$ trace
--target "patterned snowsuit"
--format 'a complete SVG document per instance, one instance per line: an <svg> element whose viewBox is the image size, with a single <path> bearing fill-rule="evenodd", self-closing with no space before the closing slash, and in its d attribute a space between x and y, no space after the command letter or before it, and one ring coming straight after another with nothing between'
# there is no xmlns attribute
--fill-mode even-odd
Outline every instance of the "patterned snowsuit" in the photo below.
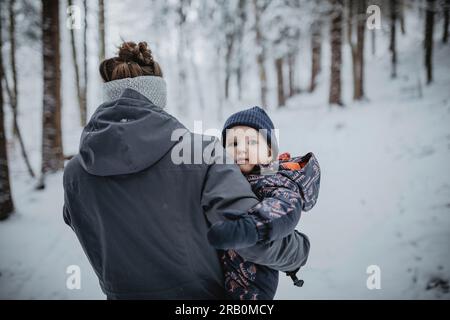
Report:
<svg viewBox="0 0 450 320"><path fill-rule="evenodd" d="M316 204L320 185L320 167L314 155L309 153L302 157L290 158L289 153L280 155L278 171L273 174L262 174L262 168L257 166L256 171L246 176L254 192L261 202L251 209L249 213L255 218L259 232L263 234L266 241L272 241L283 238L293 232L297 232L295 228L300 218L301 211L308 211ZM239 300L266 300L273 299L278 285L278 271L265 266L256 264L245 260L234 250L221 251L221 259L225 276L225 287L231 299Z"/></svg>

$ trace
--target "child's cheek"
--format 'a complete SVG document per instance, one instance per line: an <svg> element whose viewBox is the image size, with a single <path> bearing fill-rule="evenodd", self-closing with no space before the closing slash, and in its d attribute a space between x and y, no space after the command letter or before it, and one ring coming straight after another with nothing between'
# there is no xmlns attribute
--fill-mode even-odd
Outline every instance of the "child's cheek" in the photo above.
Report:
<svg viewBox="0 0 450 320"><path fill-rule="evenodd" d="M257 148L250 148L248 155L249 155L249 163L254 165L259 163L258 150Z"/></svg>
<svg viewBox="0 0 450 320"><path fill-rule="evenodd" d="M235 163L237 159L237 154L235 150L235 148L230 147L226 147L226 149L225 149L228 156L234 160Z"/></svg>
<svg viewBox="0 0 450 320"><path fill-rule="evenodd" d="M265 164L267 160L267 151L264 147L260 147L256 146L250 149L252 150L249 153L249 162L252 164Z"/></svg>
<svg viewBox="0 0 450 320"><path fill-rule="evenodd" d="M268 146L264 145L265 146L261 146L261 147L259 150L258 163L261 164L267 164L269 163L271 158Z"/></svg>

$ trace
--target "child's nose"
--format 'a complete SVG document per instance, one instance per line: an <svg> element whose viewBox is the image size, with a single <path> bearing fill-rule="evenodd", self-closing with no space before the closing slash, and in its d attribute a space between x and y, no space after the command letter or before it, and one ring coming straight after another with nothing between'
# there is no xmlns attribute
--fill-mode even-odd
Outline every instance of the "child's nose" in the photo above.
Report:
<svg viewBox="0 0 450 320"><path fill-rule="evenodd" d="M240 154L244 154L246 151L245 145L244 147L241 143L241 145L238 145L237 148L237 153Z"/></svg>

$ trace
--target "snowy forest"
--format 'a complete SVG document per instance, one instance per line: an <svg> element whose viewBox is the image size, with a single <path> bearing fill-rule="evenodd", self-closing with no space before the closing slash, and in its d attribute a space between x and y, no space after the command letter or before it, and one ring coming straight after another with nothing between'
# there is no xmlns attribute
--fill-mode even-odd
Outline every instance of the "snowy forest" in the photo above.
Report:
<svg viewBox="0 0 450 320"><path fill-rule="evenodd" d="M450 177L450 85L449 0L153 0L149 1L113 0L1 0L0 8L0 299L105 299L95 275L75 236L62 220L63 191L62 178L65 163L77 153L81 131L102 101L101 79L98 68L101 61L115 55L122 41L146 41L162 68L168 89L167 111L193 130L221 129L226 118L236 111L255 106L266 109L280 132L280 151L298 155L315 152L322 168L321 193L315 210L302 216L298 229L310 236L312 246L308 264L300 271L305 287L295 288L286 277L281 277L276 299L450 299ZM73 265L79 266L82 275L81 288L68 288L66 281ZM380 273L380 287L370 288L371 265Z"/></svg>

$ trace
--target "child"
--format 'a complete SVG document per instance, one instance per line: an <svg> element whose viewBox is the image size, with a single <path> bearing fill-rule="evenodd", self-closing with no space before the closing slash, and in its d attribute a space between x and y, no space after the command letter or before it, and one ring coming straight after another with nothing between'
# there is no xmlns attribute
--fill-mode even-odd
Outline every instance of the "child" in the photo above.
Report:
<svg viewBox="0 0 450 320"><path fill-rule="evenodd" d="M251 185L253 191L261 202L246 213L230 213L225 216L227 220L214 224L208 234L208 238L211 244L217 248L226 250L220 252L225 275L225 287L231 298L238 300L264 300L273 299L278 283L278 271L265 266L255 264L242 258L234 249L249 247L259 242L269 242L281 239L296 231L295 228L300 218L301 210L308 211L314 206L317 200L320 181L320 169L317 161L312 153L299 157L291 159L288 153L281 155L276 163L278 150L277 143L274 133L274 125L264 110L258 107L254 107L234 114L226 121L222 134L222 141L228 154L232 156ZM269 174L265 173L269 167L276 165L277 170ZM296 270L289 273L295 279Z"/></svg>

